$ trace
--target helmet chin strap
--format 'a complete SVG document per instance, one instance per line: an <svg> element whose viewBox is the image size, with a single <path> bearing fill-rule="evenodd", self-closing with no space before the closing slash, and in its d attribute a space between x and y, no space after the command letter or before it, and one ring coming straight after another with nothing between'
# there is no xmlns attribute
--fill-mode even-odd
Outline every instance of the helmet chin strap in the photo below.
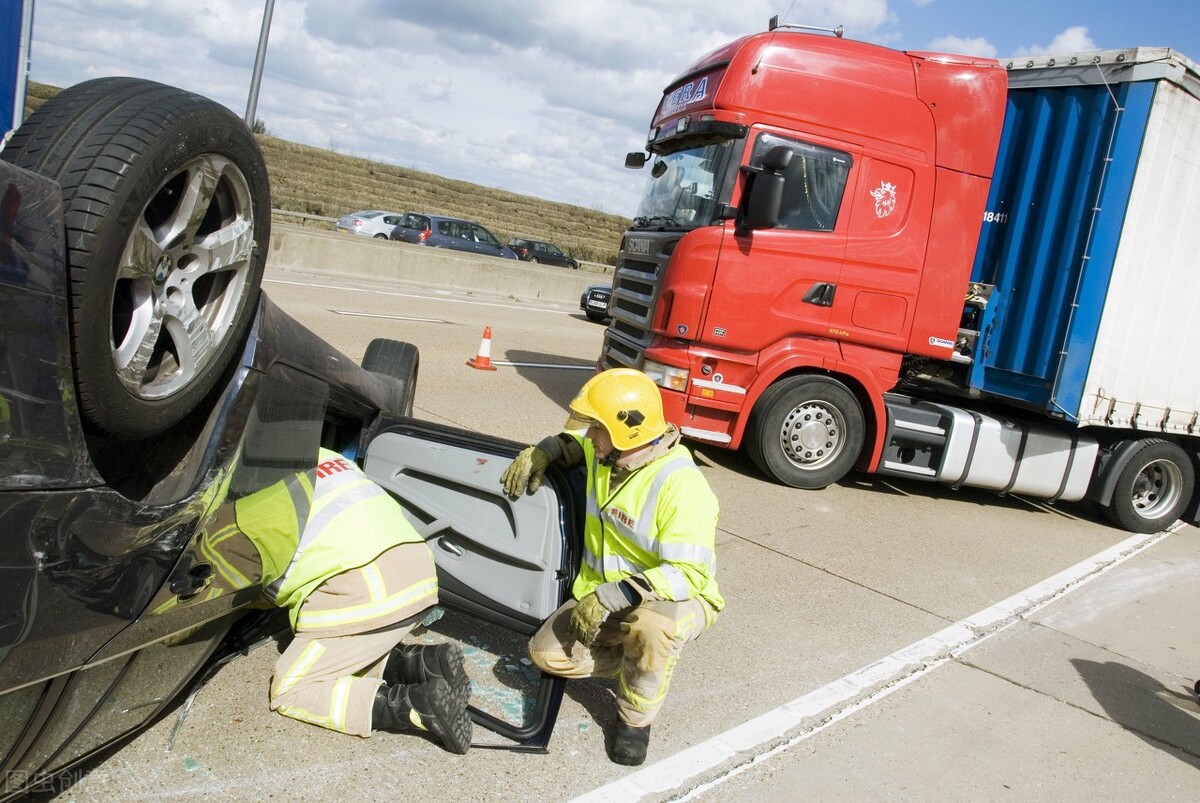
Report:
<svg viewBox="0 0 1200 803"><path fill-rule="evenodd" d="M609 466L613 466L624 456L625 452L614 447L608 454L598 460L601 465ZM652 447L661 442L663 436L659 436L646 445Z"/></svg>

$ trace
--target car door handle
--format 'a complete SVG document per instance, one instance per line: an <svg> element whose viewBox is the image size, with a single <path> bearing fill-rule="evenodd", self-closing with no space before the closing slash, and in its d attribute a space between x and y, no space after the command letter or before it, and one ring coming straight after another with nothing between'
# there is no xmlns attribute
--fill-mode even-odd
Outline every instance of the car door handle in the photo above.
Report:
<svg viewBox="0 0 1200 803"><path fill-rule="evenodd" d="M461 547L448 539L444 536L437 538L437 543L440 548L456 557L461 558L465 556L465 550Z"/></svg>
<svg viewBox="0 0 1200 803"><path fill-rule="evenodd" d="M209 564L201 563L191 567L187 573L174 577L170 582L169 587L170 591L182 600L186 600L195 596L207 586L211 580L213 572L212 568Z"/></svg>
<svg viewBox="0 0 1200 803"><path fill-rule="evenodd" d="M809 289L803 298L803 302L828 307L833 305L837 285L834 283L822 282L818 282Z"/></svg>

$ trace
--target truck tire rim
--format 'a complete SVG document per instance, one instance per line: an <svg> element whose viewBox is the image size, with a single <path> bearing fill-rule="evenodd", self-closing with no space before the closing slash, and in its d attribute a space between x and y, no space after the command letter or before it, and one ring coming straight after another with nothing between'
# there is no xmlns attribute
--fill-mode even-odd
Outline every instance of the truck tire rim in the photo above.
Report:
<svg viewBox="0 0 1200 803"><path fill-rule="evenodd" d="M801 468L808 470L820 469L835 460L841 450L845 422L843 417L837 409L818 402L808 402L792 409L784 419L780 434L781 446L789 461Z"/></svg>
<svg viewBox="0 0 1200 803"><path fill-rule="evenodd" d="M215 154L205 154L189 162L160 186L137 219L123 252L113 293L112 322L112 357L119 381L134 395L145 400L162 399L181 390L205 372L217 354L251 288L247 280L254 249L254 219L250 183L234 162Z"/></svg>
<svg viewBox="0 0 1200 803"><path fill-rule="evenodd" d="M1143 518L1154 519L1167 515L1177 504L1180 498L1183 479L1179 467L1171 460L1159 460L1150 463L1144 467L1134 480L1131 496L1132 506Z"/></svg>

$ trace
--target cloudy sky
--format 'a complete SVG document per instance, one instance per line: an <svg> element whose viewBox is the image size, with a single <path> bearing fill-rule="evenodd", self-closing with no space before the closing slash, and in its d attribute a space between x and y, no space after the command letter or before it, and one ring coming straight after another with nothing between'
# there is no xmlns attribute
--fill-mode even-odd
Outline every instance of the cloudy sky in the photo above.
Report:
<svg viewBox="0 0 1200 803"><path fill-rule="evenodd" d="M1099 48L1169 46L1200 60L1200 15L1193 0L821 0L294 0L275 0L268 51L256 114L274 136L508 190L631 216L645 176L622 167L625 152L642 149L650 117L667 82L700 55L732 38L764 30L772 14L789 23L844 27L846 36L902 49L942 50L998 57ZM244 116L265 0L36 0L30 75L36 81L62 86L99 76L128 75L155 79L208 95Z"/></svg>

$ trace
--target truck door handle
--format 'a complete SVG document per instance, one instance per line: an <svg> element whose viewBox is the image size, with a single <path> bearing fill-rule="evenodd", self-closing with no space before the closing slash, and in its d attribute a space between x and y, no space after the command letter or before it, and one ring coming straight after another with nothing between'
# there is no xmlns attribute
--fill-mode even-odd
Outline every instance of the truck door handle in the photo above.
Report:
<svg viewBox="0 0 1200 803"><path fill-rule="evenodd" d="M818 282L811 287L806 293L803 298L803 302L828 307L833 305L837 285L834 283L822 282Z"/></svg>

